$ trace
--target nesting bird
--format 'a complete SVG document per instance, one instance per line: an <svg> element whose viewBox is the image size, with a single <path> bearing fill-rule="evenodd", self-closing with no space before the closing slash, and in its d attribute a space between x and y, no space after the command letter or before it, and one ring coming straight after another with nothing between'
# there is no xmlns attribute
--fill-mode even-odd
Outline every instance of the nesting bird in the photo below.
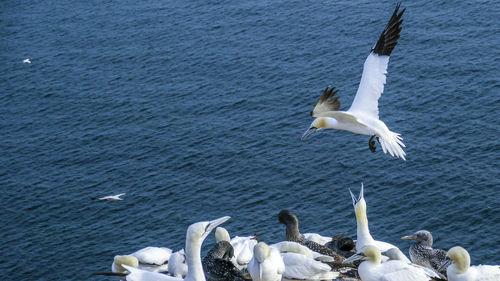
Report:
<svg viewBox="0 0 500 281"><path fill-rule="evenodd" d="M189 226L186 235L186 241L185 248L186 260L188 267L188 272L185 278L178 278L159 273L147 271L124 265L124 267L131 273L126 276L127 281L160 281L164 280L169 281L206 281L202 266L200 252L201 254L201 246L204 240L212 230L230 218L229 216L226 216L212 221L207 221L195 223Z"/></svg>
<svg viewBox="0 0 500 281"><path fill-rule="evenodd" d="M442 266L443 268L447 266L447 277L449 281L496 281L500 280L500 265L488 265L470 266L470 256L466 250L460 246L456 246L447 251L447 256L450 260L445 261Z"/></svg>
<svg viewBox="0 0 500 281"><path fill-rule="evenodd" d="M219 241L207 254L203 259L202 262L207 281L244 281L245 279L242 273L230 260L234 255L234 250L232 246L229 242L225 241Z"/></svg>
<svg viewBox="0 0 500 281"><path fill-rule="evenodd" d="M364 64L363 72L358 89L350 108L346 111L339 111L340 107L340 102L336 96L338 90L326 88L310 115L317 118L311 124L308 130L303 134L302 139L319 130L328 129L346 130L358 134L371 136L369 140L369 148L372 152L376 151L374 137L379 142L384 152L405 160L405 153L402 148L405 147L399 134L390 131L383 121L379 120L378 100L383 92L386 79L387 68L389 61L389 57L397 43L400 36L402 17L405 9L398 13L400 5L398 4L393 14L374 47L373 47Z"/></svg>
<svg viewBox="0 0 500 281"><path fill-rule="evenodd" d="M253 256L248 266L248 271L251 276L253 281L282 281L282 276L285 271L285 265L279 251L277 249L269 247L265 242L260 242L254 246L253 252Z"/></svg>
<svg viewBox="0 0 500 281"><path fill-rule="evenodd" d="M447 252L445 250L432 248L433 243L433 239L432 234L428 231L424 230L420 230L411 235L401 237L401 239L408 240L415 240L416 242L410 246L409 253L411 261L414 263L437 271L441 264L445 261ZM442 274L446 274L446 267L439 272Z"/></svg>
<svg viewBox="0 0 500 281"><path fill-rule="evenodd" d="M282 210L278 216L279 222L286 225L286 232L285 241L291 241L296 242L307 247L312 250L324 255L326 255L334 257L335 261L340 263L344 258L331 249L325 246L309 240L305 239L303 235L299 232L299 228L298 226L299 222L297 217L289 210Z"/></svg>
<svg viewBox="0 0 500 281"><path fill-rule="evenodd" d="M405 262L398 260L389 260L382 263L381 251L373 245L367 245L362 251L357 254L352 256L344 261L344 263L360 260L364 261L358 266L358 272L362 281L427 281L432 279L430 278L423 269L409 265Z"/></svg>

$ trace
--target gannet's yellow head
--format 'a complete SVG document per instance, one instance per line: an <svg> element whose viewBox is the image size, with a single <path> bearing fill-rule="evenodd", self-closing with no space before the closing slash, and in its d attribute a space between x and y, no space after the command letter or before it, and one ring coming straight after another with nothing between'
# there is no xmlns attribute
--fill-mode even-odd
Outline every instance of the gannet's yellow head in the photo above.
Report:
<svg viewBox="0 0 500 281"><path fill-rule="evenodd" d="M192 243L198 242L202 242L214 228L226 221L231 217L227 216L226 216L212 221L207 221L195 223L189 226L187 231L186 238L186 242L190 241ZM187 242L186 245L188 245Z"/></svg>
<svg viewBox="0 0 500 281"><path fill-rule="evenodd" d="M137 268L139 264L138 260L135 256L127 255L118 255L114 257L114 264L117 270L124 273L127 272L127 268L126 270L122 265L127 265L132 267Z"/></svg>
<svg viewBox="0 0 500 281"><path fill-rule="evenodd" d="M318 117L312 122L309 128L303 135L301 139L303 140L307 138L308 136L317 131L324 129L332 128L332 126L331 122L336 119L325 117Z"/></svg>
<svg viewBox="0 0 500 281"><path fill-rule="evenodd" d="M216 242L225 241L230 242L230 236L228 232L225 228L221 227L217 227L215 233Z"/></svg>
<svg viewBox="0 0 500 281"><path fill-rule="evenodd" d="M355 213L357 217L366 216L366 211L367 207L366 206L366 202L364 199L364 187L362 182L360 193L357 199L356 198L350 189L349 191L351 195L352 201L354 207Z"/></svg>
<svg viewBox="0 0 500 281"><path fill-rule="evenodd" d="M270 248L267 244L263 242L259 242L258 244L254 246L254 255L256 260L260 263L261 263L270 256Z"/></svg>
<svg viewBox="0 0 500 281"><path fill-rule="evenodd" d="M361 252L354 255L343 261L342 263L349 263L358 260L368 260L376 263L380 263L381 261L381 254L380 250L376 247L372 245L366 245Z"/></svg>
<svg viewBox="0 0 500 281"><path fill-rule="evenodd" d="M453 262L457 271L458 274L461 274L467 271L470 266L470 256L467 251L463 248L459 246L456 246L447 251L447 255Z"/></svg>

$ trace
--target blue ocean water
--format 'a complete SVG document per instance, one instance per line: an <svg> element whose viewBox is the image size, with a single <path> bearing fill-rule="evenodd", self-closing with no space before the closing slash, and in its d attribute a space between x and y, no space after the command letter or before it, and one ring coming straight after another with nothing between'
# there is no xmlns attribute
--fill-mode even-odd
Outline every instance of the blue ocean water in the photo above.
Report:
<svg viewBox="0 0 500 281"><path fill-rule="evenodd" d="M410 243L399 238L425 228L434 234L435 247L447 249L459 244L470 252L473 264L500 264L499 123L500 5L494 1L408 1L400 40L391 57L386 88L380 100L380 116L391 130L402 134L406 146L407 162L367 150L368 137L340 131L324 131L301 142L300 137L312 120L308 114L326 85L338 87L343 110L348 108L357 89L364 61L395 7L394 1L234 1L1 1L0 6L0 158L1 280L108 280L90 276L92 272L109 270L114 255L130 253L147 245L164 246L177 250L184 246L185 230L191 223L229 215L233 218L223 225L234 235L265 233L262 239L270 243L282 240L285 228L277 220L278 211L287 207L299 215L301 231L330 235L345 232L355 236L356 226L348 187L357 193L363 181L371 232L376 239L392 242L407 252ZM122 202L94 202L89 198L127 192ZM212 235L204 242L204 253L215 240ZM21 62L30 57L31 65Z"/></svg>

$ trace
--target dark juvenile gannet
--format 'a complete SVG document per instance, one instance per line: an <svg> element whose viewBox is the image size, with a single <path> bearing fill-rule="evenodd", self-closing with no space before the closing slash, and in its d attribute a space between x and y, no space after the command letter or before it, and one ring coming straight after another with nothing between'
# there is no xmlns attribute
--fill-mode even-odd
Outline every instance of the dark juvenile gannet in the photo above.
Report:
<svg viewBox="0 0 500 281"><path fill-rule="evenodd" d="M343 234L336 235L331 238L331 239L332 240L324 245L328 247L344 257L349 257L356 253L355 248L355 243L353 239L349 237L346 237L347 233L341 233Z"/></svg>
<svg viewBox="0 0 500 281"><path fill-rule="evenodd" d="M447 256L450 259L443 263L443 268L448 265L447 272L447 276L449 281L496 281L500 280L500 265L488 265L470 266L470 257L467 251L463 248L459 246L456 246L447 251Z"/></svg>
<svg viewBox="0 0 500 281"><path fill-rule="evenodd" d="M219 241L207 254L203 259L202 262L207 281L241 281L245 280L242 272L237 268L234 265L230 260L234 255L234 250L232 246L229 242L225 241Z"/></svg>
<svg viewBox="0 0 500 281"><path fill-rule="evenodd" d="M325 246L309 240L305 239L301 233L300 235L298 224L299 224L298 219L290 210L282 210L278 216L279 222L286 225L286 232L285 241L291 241L296 242L307 247L312 250L321 254L330 256L334 257L335 262L339 263L343 261L344 257L341 256L331 249Z"/></svg>
<svg viewBox="0 0 500 281"><path fill-rule="evenodd" d="M423 269L429 277L440 280L446 280L445 276L437 272L436 270L419 265L411 262L399 249L395 248L392 248L388 250L380 253L384 256L386 256L391 260L399 260L404 262L412 266L414 266Z"/></svg>
<svg viewBox="0 0 500 281"><path fill-rule="evenodd" d="M365 61L362 75L358 90L350 108L346 111L339 111L340 107L340 102L337 97L334 97L338 90L326 88L310 115L317 118L312 123L307 131L303 134L302 139L315 132L324 129L329 129L346 130L357 134L370 135L369 147L372 152L375 152L375 144L374 137L378 140L384 152L405 160L405 153L402 148L405 147L399 134L390 131L383 121L379 120L378 100L383 92L386 79L387 68L390 54L396 45L400 35L402 19L401 19L405 9L398 13L400 5L398 4L393 14L378 40Z"/></svg>
<svg viewBox="0 0 500 281"><path fill-rule="evenodd" d="M409 253L411 261L416 264L432 269L437 271L438 269L446 259L446 251L441 249L436 249L432 248L433 243L433 239L432 234L428 231L424 230L416 231L413 235L405 236L401 237L401 239L408 240L415 240L416 242L410 246ZM439 272L442 274L446 274L446 266Z"/></svg>

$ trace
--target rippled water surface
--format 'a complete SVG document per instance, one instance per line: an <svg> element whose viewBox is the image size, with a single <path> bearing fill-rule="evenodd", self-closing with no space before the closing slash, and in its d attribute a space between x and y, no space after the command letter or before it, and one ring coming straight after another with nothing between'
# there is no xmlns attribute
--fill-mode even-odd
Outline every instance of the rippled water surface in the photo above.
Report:
<svg viewBox="0 0 500 281"><path fill-rule="evenodd" d="M176 250L183 248L185 231L190 223L229 215L233 218L224 224L231 234L246 235L264 232L263 240L270 243L281 241L285 229L277 220L277 212L286 207L298 214L302 231L331 235L346 231L355 236L355 220L348 187L357 193L363 181L372 236L399 245L406 252L410 244L398 238L420 229L432 231L438 249L461 245L471 253L472 263L500 263L499 122L500 6L494 1L408 1L400 42L392 54L386 88L380 100L380 116L392 131L401 133L406 144L407 162L367 150L368 137L340 131L322 131L302 142L299 138L311 121L309 113L325 86L339 87L343 110L349 107L360 79L363 62L394 9L393 1L268 1L1 1L0 6L0 105L0 197L1 241L0 280L108 280L103 277L90 277L91 272L109 270L114 255L129 253L149 245L166 246ZM127 192L124 202L94 202L89 198L114 194ZM211 235L204 243L203 253L215 242ZM22 64L24 58L31 58L32 64Z"/></svg>

